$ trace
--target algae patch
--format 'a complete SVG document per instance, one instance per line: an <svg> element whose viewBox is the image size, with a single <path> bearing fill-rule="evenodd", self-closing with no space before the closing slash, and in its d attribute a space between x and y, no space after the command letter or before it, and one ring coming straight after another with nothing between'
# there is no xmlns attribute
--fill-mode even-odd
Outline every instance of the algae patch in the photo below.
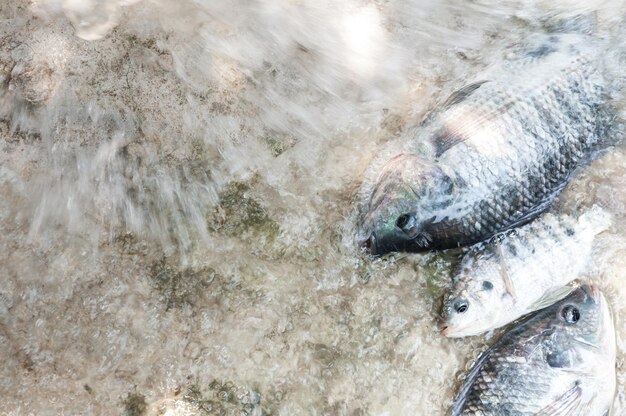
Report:
<svg viewBox="0 0 626 416"><path fill-rule="evenodd" d="M427 257L425 262L417 272L423 274L424 278L424 295L429 299L433 301L437 300L445 288L450 285L450 273L452 269L458 265L462 254L454 250L449 250L441 253L434 253Z"/></svg>
<svg viewBox="0 0 626 416"><path fill-rule="evenodd" d="M166 258L164 257L152 265L150 271L150 276L158 291L162 294L167 310L173 307L181 307L185 305L193 305L217 277L215 270L209 267L204 267L197 269L189 267L182 269L177 269L167 262Z"/></svg>
<svg viewBox="0 0 626 416"><path fill-rule="evenodd" d="M127 395L123 402L124 408L123 416L140 416L144 415L147 409L147 404L145 398L145 396L136 392L132 392Z"/></svg>
<svg viewBox="0 0 626 416"><path fill-rule="evenodd" d="M286 151L290 149L296 144L296 140L292 137L287 135L281 134L275 132L271 132L263 136L262 140L266 145L271 152L272 156L277 157Z"/></svg>
<svg viewBox="0 0 626 416"><path fill-rule="evenodd" d="M184 401L190 404L198 410L201 415L245 415L260 414L265 415L274 414L276 411L275 407L262 402L260 392L254 389L238 385L230 381L222 382L214 380L207 384L201 384L198 382L190 385L183 397Z"/></svg>
<svg viewBox="0 0 626 416"><path fill-rule="evenodd" d="M250 188L247 184L240 182L230 182L219 195L220 203L216 209L212 216L211 226L214 231L230 234L241 235L248 233L252 233L262 237L271 242L275 240L280 230L278 224L270 218L265 209L261 204L249 195Z"/></svg>

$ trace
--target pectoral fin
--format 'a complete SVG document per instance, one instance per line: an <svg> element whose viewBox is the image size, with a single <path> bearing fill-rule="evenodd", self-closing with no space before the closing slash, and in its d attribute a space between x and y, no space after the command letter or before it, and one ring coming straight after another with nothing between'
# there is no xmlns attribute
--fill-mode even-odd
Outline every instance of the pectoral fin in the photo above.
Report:
<svg viewBox="0 0 626 416"><path fill-rule="evenodd" d="M545 293L538 299L529 307L529 311L533 311L537 310L542 309L555 303L565 297L575 289L575 286L567 285L552 288Z"/></svg>
<svg viewBox="0 0 626 416"><path fill-rule="evenodd" d="M539 411L535 416L568 416L583 415L582 396L582 389L578 383L575 383L573 387L568 390L554 401Z"/></svg>
<svg viewBox="0 0 626 416"><path fill-rule="evenodd" d="M513 303L517 303L517 299L514 286L509 274L508 274L500 242L498 240L495 244L498 257L499 261L499 268L500 274L502 278L505 290L505 293L509 295L513 299Z"/></svg>
<svg viewBox="0 0 626 416"><path fill-rule="evenodd" d="M463 101L473 94L478 88L488 81L487 80L484 80L469 84L452 93L448 99L439 107L443 109L446 109Z"/></svg>

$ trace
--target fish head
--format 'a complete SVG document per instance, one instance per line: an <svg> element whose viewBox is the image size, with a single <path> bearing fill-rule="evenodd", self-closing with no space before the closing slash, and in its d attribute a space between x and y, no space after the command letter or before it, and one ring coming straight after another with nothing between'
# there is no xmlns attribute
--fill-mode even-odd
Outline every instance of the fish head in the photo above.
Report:
<svg viewBox="0 0 626 416"><path fill-rule="evenodd" d="M433 222L436 211L450 203L454 187L453 182L436 164L428 160L412 154L400 154L387 162L379 175L366 207L361 217L359 235L360 245L375 256L394 251L408 251L413 252L426 251L431 247L432 237L426 232L425 227Z"/></svg>
<svg viewBox="0 0 626 416"><path fill-rule="evenodd" d="M452 289L444 296L441 317L442 321L440 327L442 335L449 337L461 337L477 335L500 326L500 315L494 312L494 305L500 310L507 309L505 304L511 302L506 293L506 289L499 280L487 278L466 278L461 274L455 278Z"/></svg>
<svg viewBox="0 0 626 416"><path fill-rule="evenodd" d="M544 324L552 333L550 348L554 353L571 354L576 351L576 356L580 358L586 352L602 351L607 354L615 354L615 340L614 327L607 301L601 291L591 285L583 285L562 300L547 308L546 322Z"/></svg>
<svg viewBox="0 0 626 416"><path fill-rule="evenodd" d="M540 358L544 364L540 367L555 375L559 381L552 384L549 395L562 398L563 386L573 386L577 391L578 408L583 409L581 414L607 414L613 402L616 384L615 364L616 352L615 329L607 302L601 291L592 286L583 285L562 300L544 309L521 324L527 345L532 345L536 339L541 343L532 348L533 361L538 364Z"/></svg>

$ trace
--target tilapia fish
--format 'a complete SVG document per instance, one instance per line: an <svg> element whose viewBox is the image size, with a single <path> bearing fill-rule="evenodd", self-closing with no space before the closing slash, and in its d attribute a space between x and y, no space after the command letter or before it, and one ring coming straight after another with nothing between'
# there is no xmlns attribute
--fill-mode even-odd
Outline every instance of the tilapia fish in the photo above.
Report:
<svg viewBox="0 0 626 416"><path fill-rule="evenodd" d="M487 71L480 80L456 92L424 121L415 138L407 148L384 165L362 211L359 234L360 244L376 256L392 251L422 251L463 246L482 241L498 232L527 223L547 208L565 184L573 170L595 150L609 119L605 97L605 81L594 61L595 49L591 40L581 35L562 35L547 37L538 48L529 50L523 57Z"/></svg>
<svg viewBox="0 0 626 416"><path fill-rule="evenodd" d="M594 236L610 227L610 215L598 207L594 207L577 218L566 215L558 216L548 213L538 220L503 235L496 236L490 242L477 244L466 253L452 279L452 287L444 297L442 313L442 334L451 337L472 336L505 325L526 314L555 302L573 289L566 285L580 276L589 267Z"/></svg>
<svg viewBox="0 0 626 416"><path fill-rule="evenodd" d="M490 348L480 356L467 376L451 408L451 415L514 416L538 415L563 416L603 416L610 411L615 391L616 380L615 367L616 351L614 327L606 300L599 290L590 286L582 286L561 301L535 313L506 333Z"/></svg>

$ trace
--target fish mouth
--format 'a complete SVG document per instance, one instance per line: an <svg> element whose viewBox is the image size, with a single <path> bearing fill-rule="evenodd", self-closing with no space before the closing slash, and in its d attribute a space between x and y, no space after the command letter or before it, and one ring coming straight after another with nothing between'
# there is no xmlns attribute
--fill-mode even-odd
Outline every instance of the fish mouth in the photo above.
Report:
<svg viewBox="0 0 626 416"><path fill-rule="evenodd" d="M467 333L467 327L453 327L442 323L439 327L440 334L448 338L458 338L462 337L471 336L472 334Z"/></svg>
<svg viewBox="0 0 626 416"><path fill-rule="evenodd" d="M450 328L449 327L445 325L441 325L439 328L440 334L443 336L448 337L450 332L449 331Z"/></svg>
<svg viewBox="0 0 626 416"><path fill-rule="evenodd" d="M375 233L371 233L369 237L365 239L360 240L359 243L361 250L370 255L378 257L392 251L398 251L398 245L389 242L384 239L382 240L378 239Z"/></svg>
<svg viewBox="0 0 626 416"><path fill-rule="evenodd" d="M376 255L376 241L375 234L372 233L368 238L358 241L358 244L362 251L372 255Z"/></svg>
<svg viewBox="0 0 626 416"><path fill-rule="evenodd" d="M358 244L361 250L373 256L380 256L392 252L424 252L430 250L429 244L431 239L420 233L413 237L406 236L404 233L397 232L392 235L385 235L379 236L375 233L371 233L369 237L359 240Z"/></svg>

